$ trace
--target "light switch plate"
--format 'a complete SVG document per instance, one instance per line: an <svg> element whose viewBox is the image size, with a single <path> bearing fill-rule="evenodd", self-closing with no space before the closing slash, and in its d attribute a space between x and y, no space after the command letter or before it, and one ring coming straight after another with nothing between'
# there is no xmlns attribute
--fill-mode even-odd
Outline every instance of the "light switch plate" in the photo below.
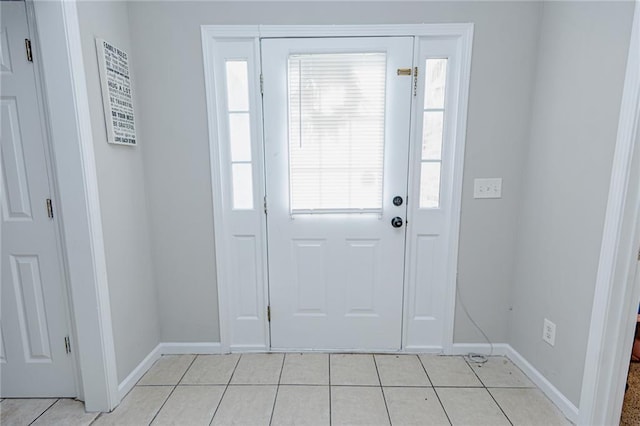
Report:
<svg viewBox="0 0 640 426"><path fill-rule="evenodd" d="M474 198L501 198L502 178L476 178L474 181Z"/></svg>

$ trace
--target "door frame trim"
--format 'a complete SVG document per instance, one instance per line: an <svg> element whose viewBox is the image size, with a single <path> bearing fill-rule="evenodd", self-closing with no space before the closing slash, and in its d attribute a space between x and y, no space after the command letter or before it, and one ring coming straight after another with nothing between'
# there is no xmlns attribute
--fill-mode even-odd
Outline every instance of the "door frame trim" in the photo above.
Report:
<svg viewBox="0 0 640 426"><path fill-rule="evenodd" d="M63 255L68 280L70 313L74 327L76 357L79 373L78 390L87 411L110 411L119 404L118 385L101 216L95 159L76 1L55 0L46 2L26 0L27 9L35 18L34 32L38 43L35 52L41 64L42 93L48 124L48 141L52 155L53 177L57 192L58 217L61 222Z"/></svg>
<svg viewBox="0 0 640 426"><path fill-rule="evenodd" d="M221 140L218 134L218 112L215 85L215 46L217 41L230 40L252 41L259 49L259 39L264 38L322 37L350 37L399 36L430 37L446 36L458 38L460 66L461 72L453 166L453 188L451 212L452 218L448 235L448 249L446 263L447 289L444 302L446 309L442 347L425 348L425 351L452 353L455 309L455 301L463 172L473 35L474 23L453 23L446 24L368 25L201 25L201 32L206 92L211 168L212 196L216 250L216 272L221 346L223 350L252 351L270 350L269 333L262 344L237 345L232 342L231 319L228 312L232 287L230 269L231 259L224 221L225 207L222 202L223 187L221 178L222 168L219 149ZM261 200L264 195L264 176L260 176L262 186L254 188L254 200ZM264 164L264 153L261 147L256 163ZM249 82L252 90L260 90L259 81ZM268 283L264 281L261 290L268 296ZM266 235L261 236L266 244ZM267 265L261 265L265 271ZM261 107L258 116L262 115Z"/></svg>
<svg viewBox="0 0 640 426"><path fill-rule="evenodd" d="M640 156L640 75L640 1L636 0L615 147L594 296L579 407L578 425L599 424L615 424L619 422L623 402L633 331L635 327L640 291L636 274L640 242L640 183L637 178L640 173L640 161L634 163L634 157Z"/></svg>

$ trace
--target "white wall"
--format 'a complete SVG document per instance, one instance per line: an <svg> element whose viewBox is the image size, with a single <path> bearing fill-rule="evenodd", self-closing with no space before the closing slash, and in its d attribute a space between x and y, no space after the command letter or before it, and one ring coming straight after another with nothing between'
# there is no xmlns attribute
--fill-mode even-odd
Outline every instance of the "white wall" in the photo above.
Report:
<svg viewBox="0 0 640 426"><path fill-rule="evenodd" d="M153 253L158 291L162 341L219 341L214 258L215 260L207 127L200 31L201 24L341 24L449 22L475 22L475 32L462 211L459 275L466 304L476 320L495 342L506 342L508 334L509 297L513 272L515 235L522 167L527 140L541 5L536 2L256 2L193 2L149 1L129 3L132 58L137 76L139 133L144 149ZM504 177L503 198L499 200L473 200L472 195L473 177ZM456 342L483 342L482 338L457 309L455 337Z"/></svg>
<svg viewBox="0 0 640 426"><path fill-rule="evenodd" d="M143 165L144 140L140 140L138 147L110 145L107 140L102 101L95 41L96 37L104 38L127 52L131 51L127 3L121 2L78 2L78 12L93 134L98 180L98 186L102 217L117 366L118 380L122 381L159 342L159 322L148 226L150 214L147 208L146 193ZM137 113L141 106L135 97L134 104ZM134 94L136 79L133 75Z"/></svg>
<svg viewBox="0 0 640 426"><path fill-rule="evenodd" d="M541 28L531 132L518 228L517 265L514 277L511 323L509 343L577 406L579 401L598 261L613 157L633 11L633 3L551 2L544 5ZM556 344L553 348L542 341L543 318L547 318L557 324Z"/></svg>

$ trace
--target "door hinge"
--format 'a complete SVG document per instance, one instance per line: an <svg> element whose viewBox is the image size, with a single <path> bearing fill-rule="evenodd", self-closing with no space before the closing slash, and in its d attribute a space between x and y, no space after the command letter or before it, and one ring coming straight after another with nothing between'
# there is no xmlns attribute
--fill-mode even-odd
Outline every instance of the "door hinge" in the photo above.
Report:
<svg viewBox="0 0 640 426"><path fill-rule="evenodd" d="M260 91L261 95L263 94L264 84L264 78L262 72L260 75Z"/></svg>
<svg viewBox="0 0 640 426"><path fill-rule="evenodd" d="M265 216L267 213L267 200L265 195L263 198L263 204Z"/></svg>
<svg viewBox="0 0 640 426"><path fill-rule="evenodd" d="M25 39L25 46L27 59L29 62L33 62L32 51L31 39Z"/></svg>
<svg viewBox="0 0 640 426"><path fill-rule="evenodd" d="M271 309L269 305L267 307L267 318L268 322L271 322Z"/></svg>
<svg viewBox="0 0 640 426"><path fill-rule="evenodd" d="M69 336L67 336L64 338L65 350L67 354L70 354L71 352L71 348Z"/></svg>
<svg viewBox="0 0 640 426"><path fill-rule="evenodd" d="M414 74L413 72L414 78L414 82L413 93L414 97L417 96L418 77L418 67L414 67Z"/></svg>
<svg viewBox="0 0 640 426"><path fill-rule="evenodd" d="M638 261L640 261L640 248L638 251Z"/></svg>
<svg viewBox="0 0 640 426"><path fill-rule="evenodd" d="M53 209L52 200L50 199L46 199L46 202L47 214L49 218L53 219L54 215L53 213Z"/></svg>

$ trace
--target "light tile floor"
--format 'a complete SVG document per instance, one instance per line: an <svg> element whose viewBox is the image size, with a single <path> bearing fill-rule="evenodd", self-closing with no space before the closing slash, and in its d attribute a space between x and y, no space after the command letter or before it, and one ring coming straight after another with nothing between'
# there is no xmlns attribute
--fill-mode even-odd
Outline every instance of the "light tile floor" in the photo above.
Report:
<svg viewBox="0 0 640 426"><path fill-rule="evenodd" d="M85 413L81 402L67 399L7 399L0 401L0 422L3 426L16 425L197 425L238 425L242 426L293 425L460 425L570 425L569 421L517 367L504 357L492 357L484 364L470 363L465 358L431 355L309 354L179 355L161 357L112 413Z"/></svg>

